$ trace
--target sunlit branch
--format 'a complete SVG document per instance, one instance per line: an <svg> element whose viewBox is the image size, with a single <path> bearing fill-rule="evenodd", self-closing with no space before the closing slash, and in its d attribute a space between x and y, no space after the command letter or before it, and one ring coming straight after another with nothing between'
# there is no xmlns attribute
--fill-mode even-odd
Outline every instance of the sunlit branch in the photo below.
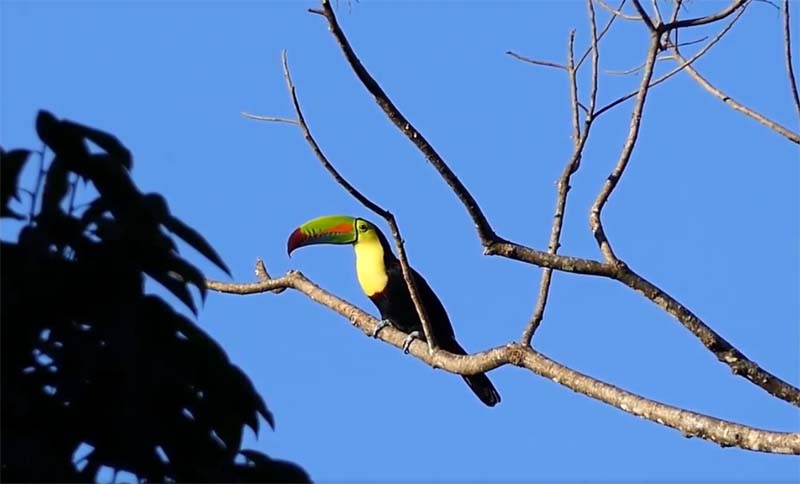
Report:
<svg viewBox="0 0 800 484"><path fill-rule="evenodd" d="M526 346L513 343L465 356L457 355L438 349L430 352L422 342L414 341L410 347L410 354L434 368L440 368L453 374L468 375L484 373L503 366L510 365L521 367L565 387L634 415L677 430L687 437L697 437L714 442L723 447L733 446L754 451L785 454L800 454L800 434L764 430L689 411L640 396L571 369ZM322 289L299 272L292 271L279 278L244 284L207 281L207 288L217 292L242 295L268 292L283 288L293 289L341 315L367 335L372 335L378 323L376 319L352 304ZM377 338L398 348L402 348L407 335L391 326L378 333Z"/></svg>

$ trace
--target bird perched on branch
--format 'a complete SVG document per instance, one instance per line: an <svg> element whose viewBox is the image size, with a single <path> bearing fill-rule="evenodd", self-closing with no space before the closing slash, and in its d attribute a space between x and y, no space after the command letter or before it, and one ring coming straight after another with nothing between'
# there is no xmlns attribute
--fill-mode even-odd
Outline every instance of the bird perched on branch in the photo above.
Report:
<svg viewBox="0 0 800 484"><path fill-rule="evenodd" d="M401 265L384 234L372 223L363 219L347 216L335 215L317 218L303 224L290 235L286 246L289 256L296 248L316 244L352 244L355 248L357 275L362 290L377 307L383 319L374 332L373 337L387 324L409 334L404 345L406 351L414 338L425 339L422 325L403 275ZM454 354L463 355L468 354L456 341L452 325L443 305L422 276L414 268L409 268L419 297L419 301L424 308L436 343L439 347ZM470 388L485 405L493 406L500 402L500 395L485 374L462 376Z"/></svg>

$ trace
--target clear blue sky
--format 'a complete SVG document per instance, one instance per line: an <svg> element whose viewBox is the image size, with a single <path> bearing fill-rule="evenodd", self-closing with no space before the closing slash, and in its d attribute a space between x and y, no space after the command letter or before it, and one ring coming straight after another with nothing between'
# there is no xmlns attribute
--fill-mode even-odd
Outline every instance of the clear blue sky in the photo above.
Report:
<svg viewBox="0 0 800 484"><path fill-rule="evenodd" d="M348 68L323 19L305 12L311 1L2 2L0 138L4 147L39 147L32 122L39 108L115 133L135 154L134 177L144 190L165 193L173 211L208 237L241 281L252 281L255 257L263 257L274 274L298 268L321 285L376 314L356 283L350 247L313 247L286 258L285 239L298 224L318 215L339 213L373 217L335 185L310 152L297 127L247 121L239 111L290 117L292 113L280 66L280 51L287 49L306 117L324 150L350 180L398 216L412 264L423 273L445 303L463 346L474 351L517 339L533 307L540 269L483 255L465 211L427 163L391 125ZM198 321L249 375L275 415L278 426L246 444L303 465L317 481L368 480L798 480L799 459L719 447L629 415L514 367L490 373L504 401L492 410L482 406L458 377L430 368L390 346L369 339L338 316L294 292L243 297L211 293ZM753 360L796 385L800 383L799 267L800 227L798 146L724 106L683 75L651 92L637 151L606 211L606 229L622 259L683 302ZM577 28L576 45L585 47L588 33L584 2L382 2L339 3L339 17L361 58L408 117L422 130L471 190L501 235L538 248L546 248L554 202L554 184L571 148L566 75L524 64L503 55L506 49L563 63L569 29ZM576 369L656 400L763 428L800 432L799 410L730 373L690 333L648 301L613 281L556 273L545 322L533 341L536 349ZM697 66L713 83L786 125L798 129L783 65L779 11L756 2L730 35ZM586 221L589 206L623 146L631 103L601 117L573 183L563 241L564 254L600 257ZM622 22L602 45L602 69L623 70L640 64L645 53L646 34L640 24ZM601 105L636 86L637 77L605 76L601 82ZM726 2L689 2L692 16L721 8ZM682 38L698 38L710 32L700 29ZM225 277L203 263L211 278ZM658 73L674 66L664 60Z"/></svg>

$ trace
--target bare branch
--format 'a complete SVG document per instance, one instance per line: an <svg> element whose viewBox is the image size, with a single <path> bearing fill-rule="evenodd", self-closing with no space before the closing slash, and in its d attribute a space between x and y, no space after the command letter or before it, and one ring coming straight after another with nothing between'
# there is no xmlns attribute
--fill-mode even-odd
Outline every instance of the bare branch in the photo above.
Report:
<svg viewBox="0 0 800 484"><path fill-rule="evenodd" d="M749 0L734 0L730 5L721 11L714 14L702 17L672 21L662 27L666 31L688 27L699 26L715 22L723 19L734 13L738 9L744 6Z"/></svg>
<svg viewBox="0 0 800 484"><path fill-rule="evenodd" d="M653 0L651 1L653 8L654 12L656 21L657 26L658 25L662 24L662 17L659 6L658 5L658 0Z"/></svg>
<svg viewBox="0 0 800 484"><path fill-rule="evenodd" d="M770 119L737 101L711 84L710 82L700 75L698 71L683 58L675 44L670 41L668 41L675 57L675 62L681 62L685 64L684 69L698 84L714 96L735 110L755 120L791 141L800 145L800 134L789 129Z"/></svg>
<svg viewBox="0 0 800 484"><path fill-rule="evenodd" d="M511 51L507 51L506 54L519 60L536 65L566 70L566 67L563 65L547 61L536 60Z"/></svg>
<svg viewBox="0 0 800 484"><path fill-rule="evenodd" d="M638 0L632 0L634 5L642 20L651 32L656 32L657 28L648 14L644 8Z"/></svg>
<svg viewBox="0 0 800 484"><path fill-rule="evenodd" d="M800 117L800 95L798 95L798 89L793 67L791 47L790 16L789 0L784 0L783 6L784 34L785 55L787 72L789 79L789 83L795 106L799 119Z"/></svg>
<svg viewBox="0 0 800 484"><path fill-rule="evenodd" d="M624 2L616 9L607 4L604 0L596 0L599 5L608 12L612 14L613 18L621 18L625 20L636 21L642 21L641 17L636 15L625 14L622 9Z"/></svg>
<svg viewBox="0 0 800 484"><path fill-rule="evenodd" d="M682 7L683 7L683 3L682 0L674 0L674 8L670 18L669 23L673 23L676 21Z"/></svg>
<svg viewBox="0 0 800 484"><path fill-rule="evenodd" d="M297 117L298 122L306 140L324 167L336 181L340 185L352 196L370 210L382 217L389 225L396 245L404 279L409 290L410 295L422 325L424 334L430 351L434 351L436 344L431 325L424 307L420 301L416 285L413 279L401 235L394 215L370 200L344 178L329 161L312 135L303 115L289 69L286 51L282 52L282 59L285 79Z"/></svg>
<svg viewBox="0 0 800 484"><path fill-rule="evenodd" d="M661 76L650 84L650 89L664 82L682 70L687 66L695 62L704 55L717 43L726 35L746 10L742 9L736 15L716 36L701 49L692 56L689 60L682 63L667 73ZM639 90L628 93L598 110L595 116L597 117L620 104L636 96Z"/></svg>
<svg viewBox="0 0 800 484"><path fill-rule="evenodd" d="M329 0L322 0L323 13L329 24L329 28L354 72L365 87L374 97L379 106L383 109L387 116L400 130L421 152L455 193L467 210L475 223L481 243L485 245L498 239L487 219L475 199L443 159L426 139L398 109L379 85L366 69L356 55L339 25Z"/></svg>
<svg viewBox="0 0 800 484"><path fill-rule="evenodd" d="M298 121L294 119L285 118L281 117L265 116L251 114L246 112L239 113L244 117L250 119L261 121L272 122L284 123L288 124L299 125Z"/></svg>
<svg viewBox="0 0 800 484"><path fill-rule="evenodd" d="M621 260L616 266L592 260L550 254L515 243L504 241L491 244L484 252L488 255L496 255L544 267L548 267L567 272L605 277L618 281L637 292L667 312L698 338L703 345L716 356L719 361L729 366L736 375L742 376L774 396L800 407L800 389L765 370L737 349L733 345L712 329L690 310L662 289L635 272Z"/></svg>
<svg viewBox="0 0 800 484"><path fill-rule="evenodd" d="M258 257L256 261L255 273L256 277L262 282L267 282L272 279L262 259ZM286 290L286 287L279 287L270 291L276 294L280 294Z"/></svg>
<svg viewBox="0 0 800 484"><path fill-rule="evenodd" d="M626 70L606 70L605 73L609 75L618 76L625 76L637 73L644 68L644 63ZM704 42L708 37L706 36L701 38L679 44L682 47ZM658 62L666 60L672 60L674 59L672 55L663 55L657 57L656 61ZM637 91L632 91L634 92L629 96L632 97L636 95ZM649 86L652 87L655 85L655 81Z"/></svg>
<svg viewBox="0 0 800 484"><path fill-rule="evenodd" d="M649 89L660 44L659 36L653 32L642 77L642 78L633 110L628 134L617 164L603 186L590 211L590 226L606 261L615 264L618 260L605 233L602 222L602 210L623 174L632 154L638 137L644 105Z"/></svg>
<svg viewBox="0 0 800 484"><path fill-rule="evenodd" d="M358 78L372 94L392 122L397 125L434 166L468 211L475 225L485 255L495 255L539 266L566 272L606 277L616 280L635 290L670 314L689 330L721 361L733 369L736 374L743 376L769 393L800 407L800 390L759 367L709 327L688 309L660 288L635 273L625 263L610 264L590 259L552 254L509 241L495 234L475 200L424 138L409 124L407 129L402 123L407 122L397 110L377 83L367 72L356 56L338 24L327 0L322 0L326 19L333 34Z"/></svg>
<svg viewBox="0 0 800 484"><path fill-rule="evenodd" d="M574 62L574 29L570 32L568 48L568 72L570 91L571 110L573 122L573 152L562 172L557 185L556 207L548 247L548 254L556 254L560 246L560 240L570 183L571 176L578 170L584 147L588 138L590 129L594 118L593 113L595 108L598 86L599 54L598 46L599 40L597 29L593 0L587 0L587 6L590 23L592 60L592 82L589 105L582 133L579 126L577 74L577 69ZM530 346L532 338L542 322L548 298L552 275L552 268L543 268L537 300L533 313L521 336L520 343L525 346Z"/></svg>
<svg viewBox="0 0 800 484"><path fill-rule="evenodd" d="M612 25L617 17L616 15L612 15L606 24L597 37L598 39L598 44L609 30ZM576 65L576 69L580 69L580 68L584 61L592 51L592 46L590 45L586 50L579 60ZM622 0L618 8L620 11L626 3L626 0ZM596 0L599 2L602 0Z"/></svg>
<svg viewBox="0 0 800 484"><path fill-rule="evenodd" d="M512 343L467 356L457 355L438 349L433 352L426 351L422 342L414 341L410 348L410 354L434 368L440 368L453 374L468 375L484 373L505 365L512 365L525 368L536 374L549 379L565 387L620 409L628 413L677 430L687 437L697 437L714 442L723 447L733 446L753 451L784 454L800 454L800 433L768 431L724 420L675 407L640 396L573 370L554 361L528 347ZM340 314L366 334L372 335L379 321L354 305L324 290L298 272L291 271L282 277L249 284L233 284L207 280L207 288L218 292L234 294L255 294L283 288L290 288L302 293L314 301ZM378 338L398 348L402 348L406 335L392 327L387 327L378 334Z"/></svg>

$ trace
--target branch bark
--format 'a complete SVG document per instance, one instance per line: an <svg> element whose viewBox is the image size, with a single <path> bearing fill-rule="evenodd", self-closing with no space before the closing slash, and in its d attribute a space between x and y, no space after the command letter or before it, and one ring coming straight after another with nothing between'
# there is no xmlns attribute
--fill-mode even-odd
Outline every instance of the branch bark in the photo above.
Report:
<svg viewBox="0 0 800 484"><path fill-rule="evenodd" d="M664 25L664 30L666 31L688 27L698 26L712 23L724 19L746 4L748 0L734 0L728 7L714 14L702 17L680 20L676 20Z"/></svg>
<svg viewBox="0 0 800 484"><path fill-rule="evenodd" d="M548 254L556 254L560 247L560 241L570 184L571 176L579 169L584 147L585 147L593 121L598 89L599 61L598 35L593 0L587 0L587 7L590 25L592 61L591 85L589 104L582 131L579 122L579 104L577 78L578 68L574 61L574 30L570 32L568 47L568 56L567 71L569 79L571 112L573 121L573 151L558 180L555 212L548 247ZM520 341L522 345L529 346L535 333L541 324L549 295L553 268L543 268L537 300L533 313L521 336Z"/></svg>
<svg viewBox="0 0 800 484"><path fill-rule="evenodd" d="M800 145L800 134L789 129L737 101L713 85L706 79L691 65L686 60L680 53L676 45L670 41L668 41L669 46L671 47L675 61L685 64L684 69L700 86L733 109L755 120L791 141Z"/></svg>
<svg viewBox="0 0 800 484"><path fill-rule="evenodd" d="M355 53L340 27L329 0L321 0L323 10L314 13L320 13L327 19L330 29L352 69L362 83L371 94L390 120L421 152L455 193L467 210L475 223L481 241L484 245L496 239L496 235L483 212L474 198L444 160L427 140L396 107L385 92L365 68Z"/></svg>
<svg viewBox="0 0 800 484"><path fill-rule="evenodd" d="M665 74L664 74L651 83L649 87L652 88L664 82L682 70L688 65L692 64L705 54L728 33L744 12L746 9L741 9L733 19L710 41L701 49L695 53L692 57ZM600 115L622 103L636 96L639 90L635 90L609 103L597 111L595 117L599 117ZM678 12L677 6L674 15Z"/></svg>
<svg viewBox="0 0 800 484"><path fill-rule="evenodd" d="M420 301L416 285L412 276L399 227L393 214L369 199L343 177L324 154L316 140L311 133L302 111L296 92L289 67L287 54L285 49L282 53L282 63L287 87L297 118L295 123L301 128L305 139L323 166L341 187L368 209L380 216L386 221L390 228L397 249L403 276L419 318L422 325L425 338L430 352L437 348L431 325L424 307ZM281 122L286 122L283 118L260 117L248 116L254 119Z"/></svg>
<svg viewBox="0 0 800 484"><path fill-rule="evenodd" d="M354 72L389 118L417 147L434 167L466 208L475 225L478 236L486 255L496 255L543 267L573 273L607 277L618 281L635 290L670 314L697 337L720 361L731 367L735 374L742 376L771 394L796 406L800 406L800 390L763 369L715 332L687 308L661 289L634 272L622 261L612 264L590 259L559 255L537 250L505 239L496 234L474 198L427 141L398 110L375 80L367 71L356 55L338 23L328 0L321 0L323 9L312 11L325 17L329 24L329 28Z"/></svg>
<svg viewBox="0 0 800 484"><path fill-rule="evenodd" d="M654 69L656 58L658 54L660 45L659 35L654 32L651 37L641 81L636 100L631 116L629 131L616 166L608 177L590 210L590 226L606 262L616 264L618 260L605 233L602 221L602 211L610 196L618 184L627 166L638 138L643 111ZM638 1L633 2L638 5Z"/></svg>
<svg viewBox="0 0 800 484"><path fill-rule="evenodd" d="M519 366L568 388L637 416L680 431L685 437L697 437L714 442L723 447L733 446L748 450L772 453L800 455L800 433L776 432L756 428L689 411L640 396L571 369L526 346L513 343L466 356L456 355L439 349L429 353L422 342L414 341L409 348L412 355L432 367L461 375L484 373L505 365ZM243 295L270 292L289 287L302 293L314 301L340 314L367 335L371 335L378 323L376 319L352 304L322 289L299 272L291 271L282 277L248 284L226 283L215 281L207 281L207 288L222 293ZM406 335L393 327L387 327L378 334L378 338L398 348L402 348Z"/></svg>
<svg viewBox="0 0 800 484"><path fill-rule="evenodd" d="M783 18L784 36L785 58L787 74L788 75L790 88L799 120L800 118L800 96L798 93L797 83L794 71L792 57L791 35L790 22L790 13L789 0L784 0L783 5Z"/></svg>

